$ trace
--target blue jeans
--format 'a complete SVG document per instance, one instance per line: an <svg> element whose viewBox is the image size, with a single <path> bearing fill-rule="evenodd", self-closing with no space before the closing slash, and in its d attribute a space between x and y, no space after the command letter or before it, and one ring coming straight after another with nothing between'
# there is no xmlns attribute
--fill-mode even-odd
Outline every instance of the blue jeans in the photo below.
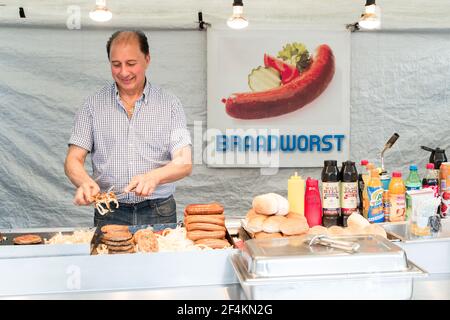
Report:
<svg viewBox="0 0 450 320"><path fill-rule="evenodd" d="M135 204L119 203L119 208L112 212L101 216L95 209L94 222L95 227L109 224L130 225L139 225L176 223L177 216L176 215L176 203L172 195L171 197L165 198L148 200Z"/></svg>

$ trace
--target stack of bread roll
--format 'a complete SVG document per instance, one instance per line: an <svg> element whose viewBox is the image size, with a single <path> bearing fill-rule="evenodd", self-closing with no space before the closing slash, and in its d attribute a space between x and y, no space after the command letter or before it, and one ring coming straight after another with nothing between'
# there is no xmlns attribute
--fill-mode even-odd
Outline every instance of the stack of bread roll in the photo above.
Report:
<svg viewBox="0 0 450 320"><path fill-rule="evenodd" d="M353 213L347 220L348 228L338 226L334 226L327 228L323 226L316 226L309 228L306 218L302 215L290 212L288 200L280 195L271 193L255 196L252 203L252 209L249 210L246 216L244 228L248 231L253 234L255 238L279 238L289 236L296 236L306 234L317 235L315 234L338 235L353 235L376 234L381 236L387 238L384 228L376 224L370 224L369 221L357 213Z"/></svg>
<svg viewBox="0 0 450 320"><path fill-rule="evenodd" d="M245 229L254 235L254 237L258 239L263 238L279 238L287 236L295 236L305 234L309 229L306 218L302 215L289 212L289 204L287 199L280 195L272 193L255 196L252 203L252 209L249 210L246 216L246 220Z"/></svg>
<svg viewBox="0 0 450 320"><path fill-rule="evenodd" d="M213 249L220 249L232 246L225 238L226 234L224 207L217 203L211 203L209 204L193 204L186 206L184 214L184 221L187 232L187 238L195 242L195 244L204 245Z"/></svg>
<svg viewBox="0 0 450 320"><path fill-rule="evenodd" d="M344 228L339 226L333 226L328 228L321 226L315 226L311 228L308 232L308 234L323 234L332 236L335 235L379 235L387 239L387 235L383 227L377 224L370 224L369 221L359 214L358 213L354 213L349 216L347 223L348 227Z"/></svg>

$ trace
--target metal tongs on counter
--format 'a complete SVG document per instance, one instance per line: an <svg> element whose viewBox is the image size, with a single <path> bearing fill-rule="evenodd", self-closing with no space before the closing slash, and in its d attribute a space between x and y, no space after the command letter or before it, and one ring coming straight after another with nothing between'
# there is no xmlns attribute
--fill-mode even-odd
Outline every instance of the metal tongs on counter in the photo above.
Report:
<svg viewBox="0 0 450 320"><path fill-rule="evenodd" d="M309 242L309 246L318 245L339 249L343 250L349 253L354 253L358 251L360 247L359 243L354 242L332 239L325 235L315 235Z"/></svg>

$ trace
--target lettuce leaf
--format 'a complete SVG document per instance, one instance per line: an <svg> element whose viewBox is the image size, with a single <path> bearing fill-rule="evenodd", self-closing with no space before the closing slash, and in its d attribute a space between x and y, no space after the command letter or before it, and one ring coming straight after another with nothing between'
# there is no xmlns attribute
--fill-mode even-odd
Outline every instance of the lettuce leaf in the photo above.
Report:
<svg viewBox="0 0 450 320"><path fill-rule="evenodd" d="M281 51L279 51L277 57L281 59L285 62L296 66L297 70L301 73L303 71L308 68L311 62L311 58L309 53L304 44L296 42L292 42L294 43L289 43L285 45Z"/></svg>

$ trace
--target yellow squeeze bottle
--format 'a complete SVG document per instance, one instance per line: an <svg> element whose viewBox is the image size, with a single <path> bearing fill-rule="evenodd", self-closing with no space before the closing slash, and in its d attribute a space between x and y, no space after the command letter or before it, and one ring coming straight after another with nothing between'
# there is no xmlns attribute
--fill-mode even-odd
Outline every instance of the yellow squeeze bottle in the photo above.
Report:
<svg viewBox="0 0 450 320"><path fill-rule="evenodd" d="M305 182L300 175L299 177L296 171L295 174L289 178L288 183L288 193L289 211L295 213L299 214L304 215L304 208L305 186Z"/></svg>

